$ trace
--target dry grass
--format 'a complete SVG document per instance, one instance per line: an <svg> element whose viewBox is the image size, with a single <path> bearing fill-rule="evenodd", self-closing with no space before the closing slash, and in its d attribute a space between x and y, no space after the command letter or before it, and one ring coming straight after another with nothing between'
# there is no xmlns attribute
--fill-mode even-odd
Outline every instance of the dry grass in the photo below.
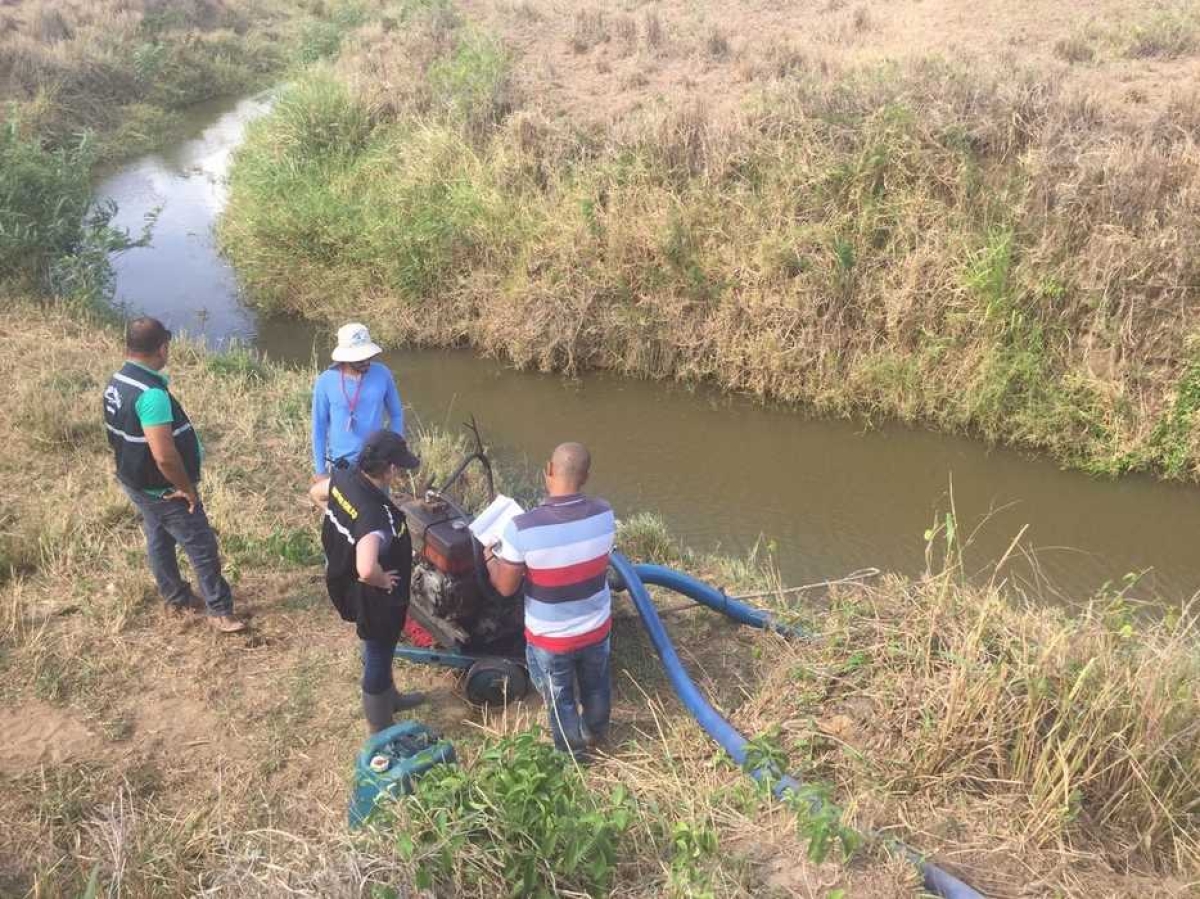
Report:
<svg viewBox="0 0 1200 899"><path fill-rule="evenodd" d="M423 344L470 344L520 365L552 369L609 368L631 375L699 380L836 414L894 416L1048 451L1064 463L1108 474L1142 468L1192 480L1200 473L1194 402L1190 395L1199 161L1188 92L1173 86L1128 109L1087 84L1104 66L1002 58L988 63L911 58L856 64L850 52L834 57L787 29L743 48L732 15L721 19L716 51L676 53L674 46L629 53L596 41L604 9L595 6L530 30L480 10L525 56L483 49L478 28L447 20L440 7L436 17L416 17L406 31L371 34L338 64L353 89L338 100L347 115L374 123L371 139L349 147L312 183L297 165L279 166L282 130L297 131L280 117L255 133L237 171L224 230L229 251L263 304L330 320L366 306L395 338ZM585 53L531 40L567 26L587 36ZM872 5L866 37L880 41L897 24ZM397 310L432 299L436 315L396 314ZM337 234L329 255L296 250ZM689 46L713 46L700 29ZM431 99L446 89L462 103ZM458 81L430 77L451 68Z"/></svg>
<svg viewBox="0 0 1200 899"><path fill-rule="evenodd" d="M309 372L284 371L242 355L213 357L184 342L174 348L172 382L197 422L209 454L203 496L220 534L241 610L253 614L250 636L229 639L159 614L132 512L109 478L109 459L95 414L95 394L120 356L111 327L83 313L16 300L0 311L0 374L20 387L0 414L0 433L13 451L0 460L0 486L13 533L27 535L27 567L0 586L3 717L0 887L6 894L75 895L92 875L113 895L360 895L376 886L409 884L414 871L387 830L351 842L343 831L348 769L360 735L353 639L326 606L318 566L303 547L316 526L303 502ZM1141 624L1117 601L1072 620L1045 609L1010 607L996 591L969 591L944 574L919 583L890 579L875 589L842 591L822 603L777 600L781 613L810 619L826 636L821 643L794 645L693 610L667 616L678 647L701 687L748 735L774 731L800 777L828 783L856 826L893 828L995 895L1183 896L1195 870L1197 650L1194 621ZM597 788L625 785L638 811L616 873L620 895L827 896L831 890L882 899L912 892L911 868L870 852L849 864L802 862L805 833L783 809L766 806L742 775L722 763L672 697L642 631L622 606L616 623L615 748L587 774ZM535 706L488 716L462 703L447 675L403 665L398 676L435 694L420 717L452 736L468 764L493 737L521 730L541 717ZM699 557L680 549L653 518L634 517L622 528L620 545L728 585L757 590L772 583L757 563ZM422 434L421 454L432 469L448 468L459 444L443 435Z"/></svg>
<svg viewBox="0 0 1200 899"><path fill-rule="evenodd" d="M571 47L577 53L584 53L598 45L607 42L610 37L608 22L603 12L593 9L581 9L574 12L573 29L571 39Z"/></svg>
<svg viewBox="0 0 1200 899"><path fill-rule="evenodd" d="M1093 43L1086 34L1078 33L1058 39L1054 45L1054 52L1056 56L1072 64L1090 62L1095 58L1096 53Z"/></svg>
<svg viewBox="0 0 1200 899"><path fill-rule="evenodd" d="M189 105L214 97L242 93L264 84L290 62L297 50L304 52L307 24L320 21L324 5L291 0L166 0L21 0L0 6L0 103L13 105L12 113L23 127L52 143L71 143L86 129L104 134L103 157L122 157L154 148L178 125L177 114Z"/></svg>

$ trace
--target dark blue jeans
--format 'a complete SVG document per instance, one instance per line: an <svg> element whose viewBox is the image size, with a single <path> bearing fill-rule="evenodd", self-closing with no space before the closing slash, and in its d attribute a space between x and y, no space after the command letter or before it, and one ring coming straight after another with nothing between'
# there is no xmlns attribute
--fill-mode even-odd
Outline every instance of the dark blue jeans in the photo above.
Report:
<svg viewBox="0 0 1200 899"><path fill-rule="evenodd" d="M365 693L376 695L387 692L394 686L393 672L395 641L373 640L363 640L362 644L363 648L363 666L362 689Z"/></svg>
<svg viewBox="0 0 1200 899"><path fill-rule="evenodd" d="M526 658L531 678L546 706L555 745L562 751L577 752L585 748L585 734L601 741L607 736L611 708L610 657L610 638L606 637L603 641L581 649L565 652L552 652L527 643ZM578 684L578 703L582 710L582 715L577 707L576 684Z"/></svg>
<svg viewBox="0 0 1200 899"><path fill-rule="evenodd" d="M169 605L186 606L192 590L180 574L175 546L182 546L196 575L209 614L216 616L230 614L233 604L231 589L222 574L218 544L202 505L198 505L193 513L189 513L187 503L181 500L162 500L122 484L123 488L141 515L150 567L162 596Z"/></svg>

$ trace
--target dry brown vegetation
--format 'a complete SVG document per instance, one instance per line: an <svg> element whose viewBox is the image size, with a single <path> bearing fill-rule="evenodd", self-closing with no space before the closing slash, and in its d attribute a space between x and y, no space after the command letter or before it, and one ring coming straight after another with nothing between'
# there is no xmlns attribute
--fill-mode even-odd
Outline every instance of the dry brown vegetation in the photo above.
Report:
<svg viewBox="0 0 1200 899"><path fill-rule="evenodd" d="M183 343L172 354L173 384L197 422L209 453L203 495L221 537L241 610L253 616L250 634L229 639L159 612L131 508L112 482L95 395L120 355L115 330L86 313L14 300L0 312L0 375L18 387L0 414L0 435L11 450L0 462L2 581L0 585L0 815L0 893L78 896L91 875L110 895L359 895L377 885L406 891L414 873L388 828L351 840L343 827L352 758L360 738L355 642L323 598L313 516L302 501L309 372L282 370L242 353L215 356ZM956 578L958 543L938 532L931 542L934 573L919 582L890 578L875 586L762 600L823 634L820 642L797 643L735 627L720 617L664 597L667 624L700 687L748 734L769 734L802 780L827 784L850 824L900 835L993 896L1181 897L1199 877L1196 795L1200 784L1200 667L1195 620L1186 616L1148 625L1116 595L1075 618L1042 608L1016 606L996 588L966 588ZM622 784L636 803L635 823L620 852L614 889L623 896L694 895L825 898L836 889L868 899L914 894L915 871L873 851L846 862L808 863L794 813L766 804L745 776L722 761L670 693L639 624L617 600L615 746L586 776L597 792ZM451 736L468 766L489 741L540 720L536 705L489 718L460 699L452 676L402 665L398 677L434 693L420 717ZM773 580L755 565L697 557L678 548L654 519L638 515L622 525L622 549L672 564L730 588L771 589ZM446 471L462 443L423 432L420 447L430 469ZM671 837L677 827L713 833L713 847L681 859ZM487 879L467 892L495 896L502 885Z"/></svg>
<svg viewBox="0 0 1200 899"><path fill-rule="evenodd" d="M609 368L633 375L703 380L837 414L889 415L1050 451L1063 462L1110 474L1140 468L1194 480L1200 468L1195 332L1198 189L1196 12L1186 5L920 2L806 5L485 3L406 3L402 27L367 26L335 69L299 86L252 138L235 173L225 244L262 304L330 320L366 310L381 332L424 344L469 344L522 365L564 369Z"/></svg>
<svg viewBox="0 0 1200 899"><path fill-rule="evenodd" d="M575 122L608 124L638 109L703 100L718 111L735 111L757 95L781 57L805 60L805 66L838 75L879 63L940 59L999 64L1012 69L1032 69L1051 81L1066 80L1069 90L1087 95L1107 110L1145 123L1165 108L1178 89L1200 79L1200 61L1195 53L1200 32L1200 10L1185 0L1144 3L1136 0L1097 0L1068 4L1044 0L1020 3L925 0L781 3L759 2L712 3L681 0L603 0L579 6L542 0L514 4L505 0L464 0L456 5L469 17L514 46L524 61L514 75L533 105ZM574 41L580 20L594 22L593 31L609 35L622 23L641 18L638 41L590 40L583 54ZM1072 44L1071 61L1096 63L1062 72L1060 44ZM595 58L604 57L613 69L612 77L600 77L595 71ZM638 72L647 82L633 90L622 82ZM724 48L714 55L709 43L715 34ZM622 60L630 43L637 54Z"/></svg>
<svg viewBox="0 0 1200 899"><path fill-rule="evenodd" d="M241 93L260 86L292 60L288 53L305 52L303 22L309 23L308 36L319 36L310 23L320 23L327 4L274 0L11 0L0 5L0 103L24 130L51 144L71 143L88 130L103 133L103 156L121 157L155 147L177 126L176 115L187 106L210 98Z"/></svg>
<svg viewBox="0 0 1200 899"><path fill-rule="evenodd" d="M245 354L213 356L186 342L172 350L173 385L200 427L209 458L202 493L220 538L241 613L252 616L248 636L219 638L198 619L180 620L160 611L133 511L110 476L109 454L96 413L97 391L121 358L117 331L89 314L8 297L0 314L0 375L21 378L19 391L0 413L0 433L10 450L0 462L0 698L0 895L80 896L92 875L106 895L356 896L376 885L409 894L414 870L397 854L392 833L351 841L344 826L353 760L362 736L356 643L324 597L315 516L302 498L305 485L308 396L312 373L265 366ZM792 823L776 821L761 844L757 802L748 790L739 808L721 808L720 791L743 780L740 773L712 766L712 755L647 658L648 648L626 618L616 688L620 757L596 766L597 785L620 779L645 800L643 831L660 818L650 800L663 801L664 820L712 825L727 840L728 860L705 860L721 895L819 895L832 883L910 883L912 871L885 859L844 871L835 863L792 866L803 850ZM463 700L454 677L432 668L399 666L398 679L433 693L420 718L450 736L467 762L493 737L540 721L540 708L523 706L490 717ZM621 883L628 895L661 895L670 845L660 841L626 853ZM452 436L425 433L418 439L428 471L447 473L465 444ZM811 889L791 892L769 886L772 877L808 879ZM680 780L713 789L677 805ZM45 348L35 360L24 351L31 341ZM886 886L869 895L894 895Z"/></svg>

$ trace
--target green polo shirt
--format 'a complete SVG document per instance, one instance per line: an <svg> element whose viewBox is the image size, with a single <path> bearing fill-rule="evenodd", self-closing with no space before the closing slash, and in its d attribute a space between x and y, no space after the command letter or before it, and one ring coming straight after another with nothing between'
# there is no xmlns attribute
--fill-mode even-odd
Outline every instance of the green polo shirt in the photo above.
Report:
<svg viewBox="0 0 1200 899"><path fill-rule="evenodd" d="M135 410L143 430L148 427L169 425L173 422L173 418L170 399L167 391L161 388L152 387L142 391L135 404ZM169 379L165 372L155 370L132 360L128 360L134 365L158 377L166 384ZM154 488L143 490L147 494L160 498L174 488ZM204 456L203 446L197 433L201 461Z"/></svg>

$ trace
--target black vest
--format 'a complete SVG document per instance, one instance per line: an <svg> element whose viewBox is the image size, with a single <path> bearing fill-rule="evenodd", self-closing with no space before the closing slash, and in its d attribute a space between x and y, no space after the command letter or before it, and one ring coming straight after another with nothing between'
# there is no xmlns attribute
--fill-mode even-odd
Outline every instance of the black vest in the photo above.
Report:
<svg viewBox="0 0 1200 899"><path fill-rule="evenodd" d="M108 439L114 453L118 480L134 489L168 489L173 486L161 473L152 455L135 407L136 402L144 391L151 388L168 389L163 378L131 362L126 362L122 369L113 375L103 394L103 407ZM200 448L197 436L188 417L178 402L168 391L172 415L171 425L174 441L190 479L196 484L200 478Z"/></svg>
<svg viewBox="0 0 1200 899"><path fill-rule="evenodd" d="M326 583L330 598L343 619L356 622L358 636L365 640L396 641L404 625L409 597L412 560L411 540L404 516L385 493L379 490L355 468L333 470L330 483L330 495L322 530L322 543L326 558ZM384 571L398 571L399 580L394 590L389 593L358 581L356 558L358 541L376 530L390 536L380 555L379 562Z"/></svg>

